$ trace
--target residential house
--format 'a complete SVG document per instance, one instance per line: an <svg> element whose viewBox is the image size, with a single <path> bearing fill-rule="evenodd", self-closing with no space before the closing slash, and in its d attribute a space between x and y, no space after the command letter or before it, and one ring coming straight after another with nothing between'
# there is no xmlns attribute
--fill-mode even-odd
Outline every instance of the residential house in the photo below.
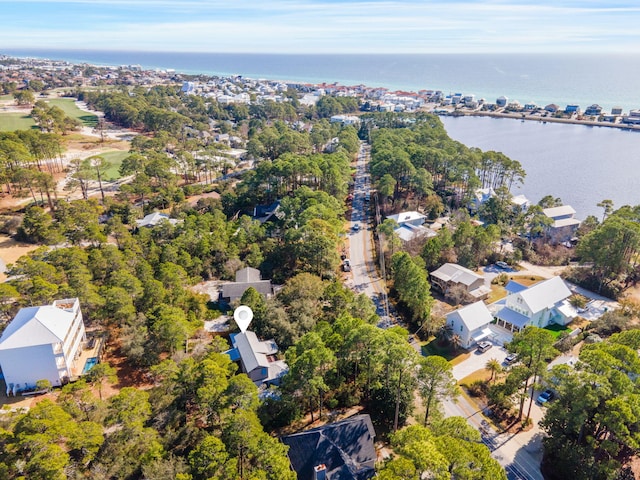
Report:
<svg viewBox="0 0 640 480"><path fill-rule="evenodd" d="M635 109L637 110L630 110L628 115L622 117L622 123L628 124L632 124L636 125L640 124L640 109Z"/></svg>
<svg viewBox="0 0 640 480"><path fill-rule="evenodd" d="M496 196L495 190L491 187L486 188L480 188L475 190L469 208L473 212L477 212L483 204L487 202L491 198Z"/></svg>
<svg viewBox="0 0 640 480"><path fill-rule="evenodd" d="M278 212L280 208L280 200L277 200L267 205L259 205L255 206L253 210L252 217L257 220L261 223L267 222L273 219L273 217L278 215Z"/></svg>
<svg viewBox="0 0 640 480"><path fill-rule="evenodd" d="M569 303L568 299L572 294L562 278L558 276L538 283L528 288L524 288L519 284L512 285L505 301L505 306L495 314L497 325L513 332L517 332L529 325L542 328L552 324L567 325L577 314L575 308Z"/></svg>
<svg viewBox="0 0 640 480"><path fill-rule="evenodd" d="M375 463L377 458L374 444L375 432L369 415L364 414L354 416L343 420L281 438L282 442L289 447L288 455L293 469L297 474L298 480L366 480L375 477Z"/></svg>
<svg viewBox="0 0 640 480"><path fill-rule="evenodd" d="M498 97L496 101L496 105L499 107L506 107L506 106L508 102L508 97L502 96L500 97Z"/></svg>
<svg viewBox="0 0 640 480"><path fill-rule="evenodd" d="M147 215L142 219L136 220L137 228L144 227L152 228L166 221L173 225L177 224L180 221L176 219L171 219L167 214L156 212L154 212Z"/></svg>
<svg viewBox="0 0 640 480"><path fill-rule="evenodd" d="M430 228L423 226L426 216L415 211L409 211L387 216L386 218L394 220L398 225L394 230L394 232L402 241L407 242L417 238L429 238L435 236L437 233Z"/></svg>
<svg viewBox="0 0 640 480"><path fill-rule="evenodd" d="M572 104L566 106L564 112L567 114L580 114L581 112L580 108L578 105Z"/></svg>
<svg viewBox="0 0 640 480"><path fill-rule="evenodd" d="M518 211L522 212L526 212L528 209L530 205L530 200L524 195L522 194L511 197L511 202Z"/></svg>
<svg viewBox="0 0 640 480"><path fill-rule="evenodd" d="M82 373L82 366L77 361L82 350L81 346L86 340L85 328L78 298L55 300L51 305L30 307L21 309L5 329L0 338L0 364L7 388L7 394L34 388L38 380L47 380L54 386L61 385L73 377Z"/></svg>
<svg viewBox="0 0 640 480"><path fill-rule="evenodd" d="M271 297L274 293L274 287L270 280L262 280L261 275L259 270L251 267L246 267L235 272L235 282L225 283L222 287L220 296L224 300L230 303L241 298L245 291L251 287L267 298Z"/></svg>
<svg viewBox="0 0 640 480"><path fill-rule="evenodd" d="M544 107L544 110L550 113L556 113L559 111L560 107L556 104L552 104L549 104Z"/></svg>
<svg viewBox="0 0 640 480"><path fill-rule="evenodd" d="M470 348L475 344L489 337L493 334L489 326L493 320L493 316L482 300L471 304L449 313L446 316L446 325L451 328L451 333L460 336L460 346L466 349Z"/></svg>
<svg viewBox="0 0 640 480"><path fill-rule="evenodd" d="M425 221L427 217L426 216L415 211L409 211L387 216L386 218L394 220L398 225L404 225L408 224L416 226L422 225Z"/></svg>
<svg viewBox="0 0 640 480"><path fill-rule="evenodd" d="M282 376L288 372L288 365L282 360L277 360L278 347L274 340L260 341L254 332L250 331L230 335L233 349L226 351L233 361L239 361L243 372L258 386L271 384L278 385Z"/></svg>
<svg viewBox="0 0 640 480"><path fill-rule="evenodd" d="M592 116L597 116L601 115L602 111L602 107L601 106L596 104L591 105L585 109L585 115Z"/></svg>
<svg viewBox="0 0 640 480"><path fill-rule="evenodd" d="M438 289L443 295L448 296L451 292L451 288L462 287L466 293L477 300L486 298L490 292L490 288L486 286L484 277L466 268L456 264L450 263L446 263L430 274L432 285Z"/></svg>
<svg viewBox="0 0 640 480"><path fill-rule="evenodd" d="M340 123L343 125L355 125L359 124L360 120L357 116L345 115L335 115L330 117L330 123Z"/></svg>
<svg viewBox="0 0 640 480"><path fill-rule="evenodd" d="M569 240L575 236L576 231L581 223L580 220L574 218L575 211L570 205L565 205L561 206L543 209L543 214L553 220L553 224L549 226L546 233L551 243L561 243Z"/></svg>

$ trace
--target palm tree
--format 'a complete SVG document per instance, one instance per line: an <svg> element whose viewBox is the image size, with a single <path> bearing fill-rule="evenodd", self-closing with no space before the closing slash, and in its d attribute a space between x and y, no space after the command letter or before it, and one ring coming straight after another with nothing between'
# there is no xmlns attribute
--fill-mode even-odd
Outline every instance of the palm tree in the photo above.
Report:
<svg viewBox="0 0 640 480"><path fill-rule="evenodd" d="M447 341L449 341L453 332L452 330L452 326L448 324L445 323L438 331L436 335L437 340L438 339L439 343L443 344Z"/></svg>
<svg viewBox="0 0 640 480"><path fill-rule="evenodd" d="M495 380L496 379L498 374L502 372L502 368L498 360L494 358L492 358L487 361L485 368L491 372L491 377L489 381L491 382Z"/></svg>
<svg viewBox="0 0 640 480"><path fill-rule="evenodd" d="M454 352L457 352L458 348L462 345L462 338L457 334L452 334L449 340L454 350Z"/></svg>

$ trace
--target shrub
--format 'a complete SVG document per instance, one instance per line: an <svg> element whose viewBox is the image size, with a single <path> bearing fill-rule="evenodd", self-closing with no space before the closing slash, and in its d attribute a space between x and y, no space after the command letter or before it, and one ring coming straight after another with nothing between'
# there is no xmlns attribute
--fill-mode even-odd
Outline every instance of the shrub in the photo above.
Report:
<svg viewBox="0 0 640 480"><path fill-rule="evenodd" d="M488 389L488 383L484 381L480 380L476 380L469 385L467 387L469 394L475 397L486 396Z"/></svg>

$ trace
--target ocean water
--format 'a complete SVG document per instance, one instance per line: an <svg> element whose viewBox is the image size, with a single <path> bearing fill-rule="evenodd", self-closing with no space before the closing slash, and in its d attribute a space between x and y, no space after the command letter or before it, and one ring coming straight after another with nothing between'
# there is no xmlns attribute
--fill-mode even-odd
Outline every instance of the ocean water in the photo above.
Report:
<svg viewBox="0 0 640 480"><path fill-rule="evenodd" d="M640 53L628 54L421 54L338 55L318 54L303 55L281 54L237 54L73 50L20 50L12 49L1 53L24 57L29 56L108 65L139 64L146 68L172 68L179 72L230 75L236 74L248 77L316 83L322 82L355 85L383 86L392 89L417 91L423 89L441 90L446 93L458 93L473 94L490 102L503 95L523 103L532 101L541 106L554 102L563 107L567 104L578 104L584 108L596 102L609 111L613 106L621 106L626 110L640 108Z"/></svg>
<svg viewBox="0 0 640 480"><path fill-rule="evenodd" d="M502 95L522 103L533 101L539 105L556 103L562 107L568 104L577 104L583 108L596 102L607 110L617 105L626 110L640 108L640 54L526 54L316 55L194 53L69 50L12 50L0 52L16 56L46 58L106 65L140 64L145 68L171 68L184 73L218 75L242 75L246 77L314 83L335 82L345 85L383 86L392 89L417 91L423 89L441 90L445 92L472 94L491 102ZM521 162L527 173L524 185L513 193L523 193L535 202L548 193L561 198L577 210L577 217L582 219L591 214L601 217L601 209L595 205L603 199L612 199L616 206L640 204L640 133L609 128L476 117L442 117L443 121L451 137L469 146L500 151Z"/></svg>
<svg viewBox="0 0 640 480"><path fill-rule="evenodd" d="M512 189L513 194L525 194L534 204L546 195L560 197L565 204L572 205L576 211L576 218L583 219L588 215L594 215L601 220L603 210L596 204L605 199L614 200L614 208L629 205L640 205L640 132L603 127L592 127L581 125L545 123L486 117L440 117L450 137L468 146L489 150L500 151L521 163L526 172L523 185Z"/></svg>

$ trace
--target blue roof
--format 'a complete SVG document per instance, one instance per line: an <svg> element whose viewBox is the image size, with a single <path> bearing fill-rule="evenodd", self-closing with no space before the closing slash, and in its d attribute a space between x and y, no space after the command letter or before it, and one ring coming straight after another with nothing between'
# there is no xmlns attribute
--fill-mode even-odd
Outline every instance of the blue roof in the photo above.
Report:
<svg viewBox="0 0 640 480"><path fill-rule="evenodd" d="M506 307L498 311L495 315L496 317L505 321L519 328L525 327L528 323L530 318Z"/></svg>
<svg viewBox="0 0 640 480"><path fill-rule="evenodd" d="M528 287L521 284L515 281L511 280L506 284L505 289L508 293L517 293L527 289Z"/></svg>
<svg viewBox="0 0 640 480"><path fill-rule="evenodd" d="M237 348L233 348L224 352L226 354L230 356L231 361L235 362L240 360L240 354L238 349Z"/></svg>

